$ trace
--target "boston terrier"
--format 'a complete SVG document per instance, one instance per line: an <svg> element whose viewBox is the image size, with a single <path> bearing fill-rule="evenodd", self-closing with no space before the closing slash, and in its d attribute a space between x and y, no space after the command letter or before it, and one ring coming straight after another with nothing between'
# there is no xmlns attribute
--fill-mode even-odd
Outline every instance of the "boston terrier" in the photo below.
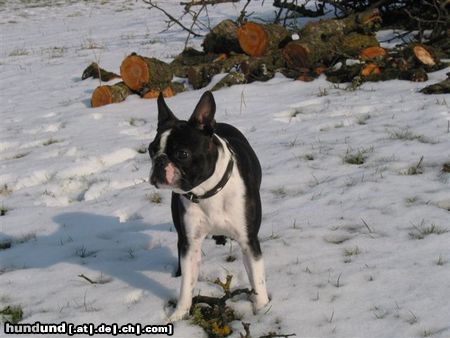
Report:
<svg viewBox="0 0 450 338"><path fill-rule="evenodd" d="M193 290L197 282L201 257L201 245L207 235L226 236L237 241L242 249L243 260L254 295L252 295L253 307L255 312L265 306L269 301L266 289L264 267L258 235L261 221L261 202L260 198L261 168L257 157L244 135L234 127L228 124L215 122L215 102L212 93L207 91L202 96L188 121L179 120L167 106L162 95L158 96L158 118L157 135L148 147L152 163L150 183L158 188L172 189L171 207L172 217L178 236L178 268L177 275L181 275L181 289L175 312L168 318L171 322L179 320L189 313L192 302Z"/></svg>

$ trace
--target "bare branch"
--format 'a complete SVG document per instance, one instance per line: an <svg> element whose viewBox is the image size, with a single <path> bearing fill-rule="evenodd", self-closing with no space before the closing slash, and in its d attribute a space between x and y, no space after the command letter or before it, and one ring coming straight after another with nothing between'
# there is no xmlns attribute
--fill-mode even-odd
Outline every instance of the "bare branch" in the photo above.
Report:
<svg viewBox="0 0 450 338"><path fill-rule="evenodd" d="M143 0L143 2L149 5L150 5L150 9L154 8L160 11L166 15L171 21L175 23L183 29L191 34L196 37L201 37L204 36L193 31L189 28L182 24L179 20L174 17L169 13L165 10L154 3L153 2L152 0Z"/></svg>
<svg viewBox="0 0 450 338"><path fill-rule="evenodd" d="M203 5L198 12L195 13L192 19L192 23L190 29L191 32L193 28L196 23L198 18L200 14L206 7L206 5ZM186 49L190 36L191 33L188 33L188 35L185 41L184 49L185 47Z"/></svg>
<svg viewBox="0 0 450 338"><path fill-rule="evenodd" d="M223 3L233 3L241 1L239 0L193 0L189 2L180 2L180 5L184 5L185 7L183 8L187 11L189 11L192 6L202 5L213 5Z"/></svg>
<svg viewBox="0 0 450 338"><path fill-rule="evenodd" d="M98 282L94 281L83 274L81 274L77 276L84 279L87 281L91 284L98 284Z"/></svg>
<svg viewBox="0 0 450 338"><path fill-rule="evenodd" d="M245 18L248 16L246 12L246 9L249 4L250 4L251 0L247 0L247 2L244 6L240 13L240 15L236 21L240 24L242 24L243 23Z"/></svg>
<svg viewBox="0 0 450 338"><path fill-rule="evenodd" d="M302 16L307 17L317 17L325 15L324 10L324 3L318 3L316 6L316 10L311 10L306 8L305 4L301 5L299 5L295 2L291 2L289 3L285 0L284 1L280 0L274 0L273 5L275 7L282 9L286 9L289 11L293 11L298 13Z"/></svg>

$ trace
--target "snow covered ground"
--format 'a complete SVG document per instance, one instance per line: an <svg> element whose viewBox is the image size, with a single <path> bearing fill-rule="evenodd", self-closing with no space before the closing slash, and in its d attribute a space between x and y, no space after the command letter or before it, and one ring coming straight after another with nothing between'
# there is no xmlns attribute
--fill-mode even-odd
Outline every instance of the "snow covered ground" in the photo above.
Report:
<svg viewBox="0 0 450 338"><path fill-rule="evenodd" d="M218 121L230 123L242 130L256 150L263 167L263 221L260 235L265 260L268 287L272 300L266 312L253 316L250 303L242 298L231 305L249 324L253 338L272 331L304 337L450 337L450 174L441 172L442 164L450 160L449 95L424 96L417 90L444 77L448 68L430 75L428 83L393 81L365 84L356 91L345 90L345 85L334 86L321 78L308 84L279 76L268 82L237 86L215 92ZM148 184L149 156L143 152L156 133L156 102L132 96L122 103L94 109L89 107L90 96L99 80L80 80L83 69L95 60L105 68L117 72L122 59L132 51L170 61L183 47L185 34L175 27L164 33L165 18L135 1L51 1L21 2L9 0L0 2L0 96L1 100L0 181L0 204L5 215L0 217L0 243L11 243L11 248L0 250L0 308L15 304L24 308L24 322L125 323L159 324L171 310L167 301L177 298L180 280L171 276L176 264L176 237L170 214L170 193L156 190ZM217 296L221 291L211 281L233 274L233 287L249 286L237 245L218 246L206 240L197 293ZM166 101L178 116L187 118L204 90L184 92ZM242 5L225 4L210 10L212 25L227 17L236 17ZM203 337L203 331L186 320L175 324L175 337ZM257 1L252 6L259 16L272 16L273 10L268 1L262 9ZM177 0L163 4L171 12L181 11ZM233 322L234 338L243 332L241 322ZM230 254L239 258L232 263L225 260ZM101 283L89 284L81 274Z"/></svg>

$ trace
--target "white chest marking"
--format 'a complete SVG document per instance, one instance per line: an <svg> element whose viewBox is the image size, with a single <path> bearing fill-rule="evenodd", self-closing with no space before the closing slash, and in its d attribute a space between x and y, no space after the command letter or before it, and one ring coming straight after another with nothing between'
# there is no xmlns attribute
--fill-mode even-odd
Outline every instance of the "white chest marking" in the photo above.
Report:
<svg viewBox="0 0 450 338"><path fill-rule="evenodd" d="M194 203L184 198L182 200L186 210L184 220L188 237L198 238L208 234L219 235L225 235L234 239L240 242L247 240L245 210L245 184L240 176L236 163L229 180L221 191L217 194L209 198L199 201L199 203ZM219 138L223 148L219 150L217 164L213 175L198 186L190 191L197 195L201 195L213 188L222 178L226 170L229 160L232 155L225 142Z"/></svg>

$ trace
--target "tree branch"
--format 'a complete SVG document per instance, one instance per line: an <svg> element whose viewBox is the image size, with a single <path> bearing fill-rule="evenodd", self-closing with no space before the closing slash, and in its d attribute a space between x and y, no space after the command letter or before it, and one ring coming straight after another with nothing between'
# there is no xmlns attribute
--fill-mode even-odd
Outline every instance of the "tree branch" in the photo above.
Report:
<svg viewBox="0 0 450 338"><path fill-rule="evenodd" d="M223 3L233 3L241 1L239 0L193 0L189 2L180 2L180 5L184 5L185 7L183 8L187 11L189 11L192 6L203 5L213 5Z"/></svg>
<svg viewBox="0 0 450 338"><path fill-rule="evenodd" d="M317 17L325 15L324 10L324 4L318 3L316 6L316 10L311 10L306 8L305 5L297 5L296 3L292 2L288 3L287 1L275 0L274 0L273 5L275 7L282 9L286 9L290 11L296 12L305 17Z"/></svg>
<svg viewBox="0 0 450 338"><path fill-rule="evenodd" d="M183 29L191 34L196 37L200 37L204 36L193 31L189 28L182 24L179 20L174 17L169 13L165 10L152 2L152 0L143 0L143 2L149 5L150 5L150 9L154 8L160 11L166 15L171 21L175 23Z"/></svg>

